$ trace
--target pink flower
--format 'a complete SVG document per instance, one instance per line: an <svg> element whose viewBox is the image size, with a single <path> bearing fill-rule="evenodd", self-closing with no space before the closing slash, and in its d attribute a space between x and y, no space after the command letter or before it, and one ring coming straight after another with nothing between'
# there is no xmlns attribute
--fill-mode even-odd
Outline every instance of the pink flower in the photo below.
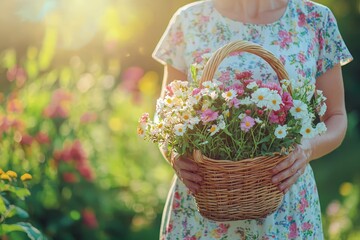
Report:
<svg viewBox="0 0 360 240"><path fill-rule="evenodd" d="M306 57L301 51L298 55L298 58L301 63L305 63L306 61Z"/></svg>
<svg viewBox="0 0 360 240"><path fill-rule="evenodd" d="M81 117L80 120L80 121L82 124L94 122L97 120L97 114L95 113L89 112L84 113Z"/></svg>
<svg viewBox="0 0 360 240"><path fill-rule="evenodd" d="M183 33L182 31L179 31L175 32L172 36L172 43L176 45L177 45L183 41Z"/></svg>
<svg viewBox="0 0 360 240"><path fill-rule="evenodd" d="M231 109L231 107L238 108L239 108L240 102L240 100L236 98L231 99L228 103L228 105Z"/></svg>
<svg viewBox="0 0 360 240"><path fill-rule="evenodd" d="M167 94L167 95L172 96L174 95L173 91L170 85L168 85L166 86Z"/></svg>
<svg viewBox="0 0 360 240"><path fill-rule="evenodd" d="M255 122L253 118L249 116L247 116L243 118L240 125L241 126L241 130L246 131L244 132L248 132L250 128L254 126Z"/></svg>
<svg viewBox="0 0 360 240"><path fill-rule="evenodd" d="M229 87L226 88L225 91L228 91L232 89L236 91L237 95L240 96L244 94L244 85L238 82L235 82L234 84Z"/></svg>
<svg viewBox="0 0 360 240"><path fill-rule="evenodd" d="M25 145L29 146L31 145L33 141L33 137L27 134L23 134L25 135L22 135L20 142L21 145Z"/></svg>
<svg viewBox="0 0 360 240"><path fill-rule="evenodd" d="M204 111L203 112L201 116L201 119L205 124L212 121L216 120L218 117L218 112L215 112L210 109L208 109Z"/></svg>
<svg viewBox="0 0 360 240"><path fill-rule="evenodd" d="M190 236L192 237L188 236L183 239L185 240L196 240L198 239L194 236Z"/></svg>
<svg viewBox="0 0 360 240"><path fill-rule="evenodd" d="M260 87L261 86L263 88L267 88L271 90L277 91L277 93L281 95L282 94L282 90L281 86L277 83L273 82L269 82L267 83L261 83Z"/></svg>
<svg viewBox="0 0 360 240"><path fill-rule="evenodd" d="M81 214L82 216L83 224L88 227L88 228L93 229L98 227L98 222L96 218L96 216L93 210L91 209L84 209Z"/></svg>
<svg viewBox="0 0 360 240"><path fill-rule="evenodd" d="M7 104L7 108L8 112L17 113L21 113L23 111L23 107L21 101L15 97L10 100L9 101Z"/></svg>
<svg viewBox="0 0 360 240"><path fill-rule="evenodd" d="M174 195L175 199L180 200L181 197L178 191L176 191Z"/></svg>
<svg viewBox="0 0 360 240"><path fill-rule="evenodd" d="M43 132L38 132L38 133L35 137L36 141L40 144L46 144L50 143L50 139L48 135L49 134L47 134Z"/></svg>
<svg viewBox="0 0 360 240"><path fill-rule="evenodd" d="M78 165L77 169L82 177L89 182L92 182L90 181L94 180L94 178L93 174L89 166L88 166L84 164L79 164L81 165Z"/></svg>
<svg viewBox="0 0 360 240"><path fill-rule="evenodd" d="M244 80L251 79L253 74L251 71L243 71L245 72L237 73L236 74L236 79L239 80Z"/></svg>
<svg viewBox="0 0 360 240"><path fill-rule="evenodd" d="M68 172L64 172L62 175L63 179L66 183L74 183L78 182L78 180L76 176L72 173Z"/></svg>
<svg viewBox="0 0 360 240"><path fill-rule="evenodd" d="M293 239L298 237L298 231L297 226L295 222L293 222L290 226L290 233L288 235L288 239Z"/></svg>
<svg viewBox="0 0 360 240"><path fill-rule="evenodd" d="M285 111L289 111L292 106L293 108L293 100L291 96L288 92L284 92L282 95L282 101L284 105L284 109Z"/></svg>
<svg viewBox="0 0 360 240"><path fill-rule="evenodd" d="M222 223L218 226L217 231L217 233L220 234L226 234L228 232L229 224L226 224Z"/></svg>
<svg viewBox="0 0 360 240"><path fill-rule="evenodd" d="M285 123L287 115L287 112L285 110L283 105L280 105L280 110L276 111L271 111L270 116L269 114L269 119L270 123L274 123L282 125Z"/></svg>
<svg viewBox="0 0 360 240"><path fill-rule="evenodd" d="M311 224L307 222L306 222L302 224L302 230L305 231L311 229L313 227L312 224Z"/></svg>
<svg viewBox="0 0 360 240"><path fill-rule="evenodd" d="M306 198L302 198L301 200L300 207L300 212L303 213L304 213L305 209L309 206L308 201L307 202Z"/></svg>
<svg viewBox="0 0 360 240"><path fill-rule="evenodd" d="M292 41L291 39L291 35L288 31L282 30L280 31L279 32L279 37L281 42L280 43L280 47L283 48L287 47L291 42Z"/></svg>
<svg viewBox="0 0 360 240"><path fill-rule="evenodd" d="M149 113L144 113L140 118L139 123L146 124L148 122L149 118Z"/></svg>
<svg viewBox="0 0 360 240"><path fill-rule="evenodd" d="M18 87L22 87L27 79L27 75L25 70L22 68L18 66L15 66L7 71L7 77L10 82L16 80L16 83Z"/></svg>
<svg viewBox="0 0 360 240"><path fill-rule="evenodd" d="M195 88L192 92L192 96L194 96L198 94L199 92L200 94L201 88Z"/></svg>
<svg viewBox="0 0 360 240"><path fill-rule="evenodd" d="M180 206L180 205L179 201L174 201L172 207L174 210L179 208Z"/></svg>
<svg viewBox="0 0 360 240"><path fill-rule="evenodd" d="M72 97L72 95L64 90L60 89L58 89L53 93L52 98L50 103L44 110L44 116L51 118L64 118L68 117L69 113L70 104Z"/></svg>
<svg viewBox="0 0 360 240"><path fill-rule="evenodd" d="M305 25L306 23L306 18L305 14L301 13L299 13L298 26L301 27Z"/></svg>
<svg viewBox="0 0 360 240"><path fill-rule="evenodd" d="M166 229L166 232L169 233L171 232L173 228L173 224L169 224Z"/></svg>

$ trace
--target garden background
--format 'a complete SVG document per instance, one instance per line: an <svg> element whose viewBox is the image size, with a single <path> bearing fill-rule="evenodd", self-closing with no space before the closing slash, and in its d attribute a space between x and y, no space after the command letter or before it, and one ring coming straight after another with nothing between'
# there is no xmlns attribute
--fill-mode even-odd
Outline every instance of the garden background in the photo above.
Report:
<svg viewBox="0 0 360 240"><path fill-rule="evenodd" d="M139 116L145 111L152 112L161 87L162 67L150 57L170 18L177 8L192 1L180 0L31 0L2 0L0 4L0 137L0 169L13 170L19 173L30 172L34 178L28 183L32 195L21 202L11 195L7 196L28 212L29 218L23 219L27 214L17 214L8 222L27 221L37 228L49 239L69 240L76 239L158 239L161 214L173 172L154 145L136 137L136 127ZM360 70L358 62L360 55L360 0L318 0L334 12L344 39L356 60L343 68L349 126L345 141L341 147L331 154L312 163L319 188L326 239L360 239L360 233L360 114L359 82ZM6 239L26 239L24 233L12 232Z"/></svg>

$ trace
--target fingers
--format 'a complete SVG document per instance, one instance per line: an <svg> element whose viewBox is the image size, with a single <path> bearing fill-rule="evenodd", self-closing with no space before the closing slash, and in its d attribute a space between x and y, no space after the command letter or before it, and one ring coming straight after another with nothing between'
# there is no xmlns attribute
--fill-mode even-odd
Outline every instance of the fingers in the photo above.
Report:
<svg viewBox="0 0 360 240"><path fill-rule="evenodd" d="M273 175L272 180L273 183L277 184L284 181L285 180L293 176L298 171L302 168L302 166L301 161L295 161L294 163L286 168L280 172L276 173L278 174ZM287 161L286 159L285 162ZM289 162L291 162L290 160Z"/></svg>
<svg viewBox="0 0 360 240"><path fill-rule="evenodd" d="M278 186L279 190L283 192L285 194L290 188L298 179L302 174L302 170L298 170L295 174L288 178L284 181Z"/></svg>
<svg viewBox="0 0 360 240"><path fill-rule="evenodd" d="M195 172L198 171L198 167L192 160L185 157L178 157L180 158L176 158L173 160L173 164L175 168L184 170L191 171Z"/></svg>
<svg viewBox="0 0 360 240"><path fill-rule="evenodd" d="M173 167L176 173L179 178L193 194L195 194L199 191L200 187L200 183L202 180L201 176L200 176L196 173L198 170L198 166L191 159L181 156L173 159Z"/></svg>
<svg viewBox="0 0 360 240"><path fill-rule="evenodd" d="M272 169L272 173L275 174L276 174L288 168L293 165L296 159L296 154L294 151L293 153L289 155L289 157L285 160L283 161L274 168Z"/></svg>
<svg viewBox="0 0 360 240"><path fill-rule="evenodd" d="M195 194L199 191L200 187L201 177L198 175L194 173L185 170L181 170L176 173L181 180L189 189L193 194Z"/></svg>

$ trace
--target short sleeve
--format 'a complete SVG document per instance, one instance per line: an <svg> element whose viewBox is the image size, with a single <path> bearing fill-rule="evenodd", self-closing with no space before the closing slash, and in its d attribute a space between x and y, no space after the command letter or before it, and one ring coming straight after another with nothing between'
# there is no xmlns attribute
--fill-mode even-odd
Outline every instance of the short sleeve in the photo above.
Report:
<svg viewBox="0 0 360 240"><path fill-rule="evenodd" d="M323 24L323 28L319 29L319 57L317 61L317 72L316 77L320 76L337 64L340 64L342 66L348 63L353 59L345 43L342 38L335 18L333 14L330 9L326 8L326 15Z"/></svg>
<svg viewBox="0 0 360 240"><path fill-rule="evenodd" d="M152 55L153 58L163 64L168 64L177 69L185 73L187 72L187 69L184 56L184 52L185 46L184 37L183 18L181 13L181 9L174 14L169 23L163 35L157 45Z"/></svg>

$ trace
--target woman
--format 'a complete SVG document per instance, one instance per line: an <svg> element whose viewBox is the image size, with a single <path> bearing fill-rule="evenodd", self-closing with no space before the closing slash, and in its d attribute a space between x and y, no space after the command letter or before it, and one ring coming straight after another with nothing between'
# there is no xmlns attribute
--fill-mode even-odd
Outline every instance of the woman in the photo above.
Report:
<svg viewBox="0 0 360 240"><path fill-rule="evenodd" d="M328 129L326 133L313 139L302 142L288 158L273 169L273 181L284 194L283 202L275 212L262 219L225 222L215 222L202 217L197 211L192 194L198 191L202 180L197 173L197 167L190 159L174 154L168 159L177 174L172 185L164 212L160 239L323 239L320 207L315 180L309 162L330 153L340 145L346 132L347 122L344 100L344 92L341 66L353 60L342 39L332 12L325 6L305 0L205 0L186 5L176 12L153 54L154 58L165 65L162 95L164 95L165 86L175 79L187 79L191 81L188 70L191 64L203 62L204 54L211 53L227 43L237 40L247 40L261 45L281 60L290 76L295 79L299 76L309 79L316 84L317 89L322 90L327 99L327 112L321 120L325 122ZM217 77L225 81L231 81L235 70L251 70L256 78L266 81L277 81L269 66L259 58L250 54L244 53L226 58L219 68Z"/></svg>

